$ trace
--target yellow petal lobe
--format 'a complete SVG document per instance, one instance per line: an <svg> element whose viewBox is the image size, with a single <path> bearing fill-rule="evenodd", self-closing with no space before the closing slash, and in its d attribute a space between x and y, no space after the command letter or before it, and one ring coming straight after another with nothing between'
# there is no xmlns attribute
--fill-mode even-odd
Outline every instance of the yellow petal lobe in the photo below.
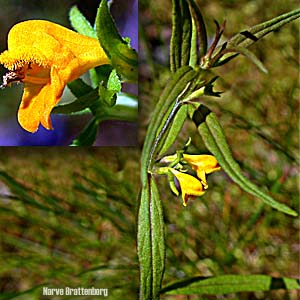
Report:
<svg viewBox="0 0 300 300"><path fill-rule="evenodd" d="M202 196L205 192L202 185L200 181L194 177L188 174L180 172L174 169L171 169L171 171L175 177L176 177L179 182L182 194L183 204L185 206L187 206L188 199L193 197L194 196Z"/></svg>

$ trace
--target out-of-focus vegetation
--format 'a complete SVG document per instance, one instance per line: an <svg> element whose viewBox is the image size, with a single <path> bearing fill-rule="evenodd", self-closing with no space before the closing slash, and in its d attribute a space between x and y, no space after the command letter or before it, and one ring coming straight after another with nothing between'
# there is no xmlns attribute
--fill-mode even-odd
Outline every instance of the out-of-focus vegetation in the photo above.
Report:
<svg viewBox="0 0 300 300"><path fill-rule="evenodd" d="M268 74L261 73L254 65L241 55L226 65L212 70L221 77L217 82L216 91L224 91L220 99L206 97L200 100L217 114L235 157L241 165L247 176L260 186L266 186L276 199L295 208L299 207L299 192L297 172L299 141L298 111L299 88L299 20L289 24L250 47L268 69ZM225 274L264 274L299 278L299 220L282 214L265 206L256 198L246 194L223 173L219 172L209 178L210 189L203 197L191 202L187 208L182 207L179 199L169 193L167 180L161 180L160 187L163 197L167 227L166 233L167 251L166 269L163 285L177 280L195 276L205 276ZM170 76L169 67L169 41L171 34L171 1L140 1L140 88L141 118L140 142L143 141L150 115L162 89ZM203 13L211 42L215 31L214 19L220 23L226 18L225 39L242 30L293 9L297 8L297 1L201 1ZM179 139L172 150L180 149L190 135L194 145L201 152L207 153L193 123L186 123ZM238 299L298 299L295 291L289 292L273 291L268 293L243 293L238 295ZM162 299L187 299L182 296L174 297L163 296ZM230 295L219 299L237 299ZM217 299L208 296L204 299ZM200 299L196 296L188 299Z"/></svg>
<svg viewBox="0 0 300 300"><path fill-rule="evenodd" d="M110 149L92 148L83 150L71 148L6 148L2 148L0 162L1 166L0 177L0 299L8 299L8 293L14 294L40 285L52 288L74 287L97 288L108 288L108 294L110 299L134 299L137 293L138 279L138 270L135 247L135 216L138 187L138 152L134 149ZM14 299L53 299L53 296L43 296L39 288L30 293ZM82 296L77 299L97 299L94 297ZM56 299L70 299L70 296L61 297Z"/></svg>

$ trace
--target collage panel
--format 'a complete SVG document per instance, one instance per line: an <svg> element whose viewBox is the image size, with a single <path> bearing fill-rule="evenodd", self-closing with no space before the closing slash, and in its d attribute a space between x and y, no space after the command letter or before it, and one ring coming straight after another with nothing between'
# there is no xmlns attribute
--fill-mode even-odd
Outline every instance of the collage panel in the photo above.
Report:
<svg viewBox="0 0 300 300"><path fill-rule="evenodd" d="M138 267L135 248L136 242L135 222L136 202L139 188L138 151L133 148L108 148L104 147L78 148L60 148L60 155L57 155L58 147L38 147L32 148L11 147L1 148L0 199L0 299L32 300L37 299L136 299L138 287Z"/></svg>
<svg viewBox="0 0 300 300"><path fill-rule="evenodd" d="M263 300L299 299L299 191L298 176L299 154L299 5L294 1L213 1L191 0L155 1L140 0L139 5L139 66L140 134L145 135L144 146L141 157L141 172L142 188L138 224L138 249L140 268L140 280L142 299L180 300L185 299L224 299Z"/></svg>

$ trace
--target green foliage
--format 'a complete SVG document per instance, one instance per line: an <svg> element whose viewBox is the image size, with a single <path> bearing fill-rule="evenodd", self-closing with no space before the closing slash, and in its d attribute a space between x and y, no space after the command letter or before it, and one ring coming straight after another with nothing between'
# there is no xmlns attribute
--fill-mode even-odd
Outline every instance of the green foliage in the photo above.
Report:
<svg viewBox="0 0 300 300"><path fill-rule="evenodd" d="M63 148L58 154L58 148L41 149L20 150L2 149L1 157L5 156L5 161L1 160L2 168L0 174L1 187L0 204L0 218L1 240L0 244L1 260L0 265L1 299L42 299L42 287L99 287L108 288L110 297L114 299L134 299L136 294L138 278L138 268L135 248L135 200L138 188L138 178L129 174L138 172L138 153L133 149L127 149L126 155L116 149L105 150L99 149L79 149ZM60 296L60 299L67 299L71 296ZM90 296L82 296L81 299L90 299ZM124 162L123 167L119 165L119 160ZM26 286L21 285L26 281Z"/></svg>
<svg viewBox="0 0 300 300"><path fill-rule="evenodd" d="M120 36L113 20L109 12L107 2L106 0L102 0L99 7L96 19L96 29L98 38L100 43L107 55L110 59L113 66L117 71L121 75L130 81L137 82L138 78L138 62L137 53L130 47L129 43Z"/></svg>
<svg viewBox="0 0 300 300"><path fill-rule="evenodd" d="M93 114L92 118L82 131L74 140L70 146L86 146L93 145L96 139L99 125L104 120L109 120L113 116L114 120L136 121L137 109L133 109L123 104L114 109L113 108L117 103L118 94L121 92L122 84L117 74L118 71L124 78L137 82L137 54L120 36L109 11L106 1L101 1L97 14L96 23L97 33L76 6L72 7L69 14L71 24L78 32L93 38L98 38L101 45L112 62L110 66L103 66L90 70L91 86L85 83L80 79L71 82L68 86L77 99L70 103L59 105L53 109L53 113L60 114Z"/></svg>
<svg viewBox="0 0 300 300"><path fill-rule="evenodd" d="M192 21L189 16L190 12L189 13L188 3L184 0L182 1L174 1L172 14L173 18L173 24L171 41L170 54L170 67L172 72L174 72L182 66L188 65L189 63L191 47L191 42L190 42L192 35Z"/></svg>
<svg viewBox="0 0 300 300"><path fill-rule="evenodd" d="M95 31L92 27L90 23L88 22L84 16L76 6L73 6L70 11L69 14L70 21L73 28L79 33L93 38L97 38L96 32Z"/></svg>
<svg viewBox="0 0 300 300"><path fill-rule="evenodd" d="M95 140L97 135L98 129L99 120L98 120L95 118L93 118L87 125L80 134L79 134L77 138L73 140L72 144L69 146L89 146L93 144Z"/></svg>
<svg viewBox="0 0 300 300"><path fill-rule="evenodd" d="M267 204L280 211L293 216L297 216L296 212L283 204L279 203L262 191L244 176L239 166L233 158L230 150L225 138L223 130L216 117L215 114L210 111L205 107L200 106L200 112L195 113L193 117L198 128L200 134L206 146L211 153L215 156L225 172L229 175L231 179L235 182L243 189L247 192L259 198ZM203 120L198 120L201 118Z"/></svg>
<svg viewBox="0 0 300 300"><path fill-rule="evenodd" d="M158 299L163 275L165 255L164 234L163 212L158 190L154 178L150 177L148 183L143 189L141 197L142 200L139 209L138 238L138 251L140 266L140 278L141 282L140 297L143 299Z"/></svg>
<svg viewBox="0 0 300 300"><path fill-rule="evenodd" d="M270 276L264 275L225 275L209 278L198 277L185 280L186 281L176 283L165 288L161 291L162 293L183 295L210 294L216 295L219 294L227 294L241 292L251 292L266 291L274 289L300 289L300 285L296 279L284 278L274 278Z"/></svg>
<svg viewBox="0 0 300 300"><path fill-rule="evenodd" d="M145 239L138 238L138 249L151 249L156 244L151 238L151 214L156 212L151 205L150 181L156 176L167 173L157 164L166 152L177 142L185 120L191 115L198 128L201 138L207 148L201 150L206 153L208 149L217 159L222 168L232 180L247 192L257 197L266 204L280 211L293 216L297 216L296 212L284 204L274 200L271 196L245 177L239 165L234 159L226 140L224 132L214 113L198 102L206 101L205 96L215 96L219 97L221 93L213 90L217 76L213 74L212 68L226 64L240 53L250 59L261 71L266 72L264 65L248 47L269 33L277 30L282 26L299 17L299 10L295 10L243 31L227 41L218 46L225 29L225 22L220 25L216 22L216 33L211 45L207 50L207 36L206 27L200 9L199 1L187 1L173 0L172 33L170 49L170 70L172 75L155 104L150 123L147 129L142 156L141 173L142 189L140 201L138 236L149 237ZM187 294L185 295L208 293L215 294L219 293L224 294L245 291L269 291L275 287L270 283L271 277L260 275L254 275L247 277L236 275L228 275L221 277L211 277L211 284L220 284L219 289L212 287L206 289L206 282L201 286L202 282L192 283L188 281L181 286L181 282L175 283L173 294ZM153 270L151 260L147 260L143 255L145 252L139 250L140 270L140 295L142 299L149 299L150 291L155 285L151 279L159 269ZM224 256L225 266L229 266L235 259L234 253L226 252L222 240L228 238L217 230L213 235L213 239L220 242L220 249L224 249ZM286 281L291 285L277 285L276 288L295 289L300 288L295 280L278 278L273 282ZM261 216L263 210L261 205L256 215L247 222L247 229ZM181 225L181 229L194 223L195 231L202 229L201 223L187 218L189 225ZM178 246L174 249L167 247L167 256L172 257L178 250ZM240 288L230 287L226 279L237 282ZM190 150L199 155L199 150L192 144ZM160 232L160 237L162 245L169 242L164 240L164 235ZM162 196L155 194L156 201L162 202ZM199 270L194 266L187 265L187 269ZM253 172L249 177L254 179L258 175ZM216 273L224 273L221 265ZM177 263L177 270L185 268ZM201 248L201 238L196 245ZM262 279L262 285L257 284L258 279ZM219 265L217 261L212 261L212 265ZM183 243L182 238L184 234L177 240ZM165 288L160 292L165 292L169 288ZM195 53L200 53L196 59ZM183 167L182 172L188 172ZM224 192L219 193L224 196L226 202ZM158 298L154 293L154 300ZM176 264L176 258L172 262ZM199 51L196 46L200 45ZM172 220L176 224L177 220ZM168 273L167 268L164 273Z"/></svg>
<svg viewBox="0 0 300 300"><path fill-rule="evenodd" d="M113 70L110 74L107 82L107 86L105 88L104 86L100 84L99 87L99 95L102 100L103 101L110 107L116 105L117 95L121 90L121 83L119 78L116 72L116 70Z"/></svg>

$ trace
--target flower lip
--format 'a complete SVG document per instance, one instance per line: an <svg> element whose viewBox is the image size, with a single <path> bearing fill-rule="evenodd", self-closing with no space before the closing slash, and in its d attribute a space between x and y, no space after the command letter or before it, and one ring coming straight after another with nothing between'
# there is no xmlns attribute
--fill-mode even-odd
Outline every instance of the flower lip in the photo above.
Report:
<svg viewBox="0 0 300 300"><path fill-rule="evenodd" d="M206 175L220 170L221 168L218 162L214 156L210 155L195 155L183 154L183 157L187 164L188 163L192 168L192 169L196 171L197 175L197 176L200 180L205 190L208 188L207 180L206 179Z"/></svg>
<svg viewBox="0 0 300 300"><path fill-rule="evenodd" d="M174 169L170 169L170 170L179 182L180 188L182 195L183 205L186 206L189 199L193 199L198 196L202 196L205 192L205 191L201 182L196 178L191 175L184 173L178 171Z"/></svg>

